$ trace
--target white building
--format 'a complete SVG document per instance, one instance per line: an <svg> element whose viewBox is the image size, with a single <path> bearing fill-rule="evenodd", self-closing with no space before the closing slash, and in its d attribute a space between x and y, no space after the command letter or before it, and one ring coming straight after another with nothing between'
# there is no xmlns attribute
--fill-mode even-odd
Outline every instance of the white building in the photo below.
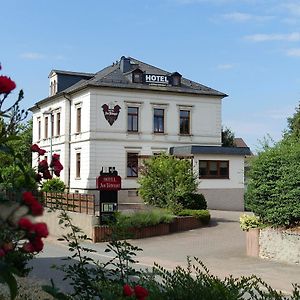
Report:
<svg viewBox="0 0 300 300"><path fill-rule="evenodd" d="M195 170L199 175L200 182L199 189L206 197L209 208L243 210L244 178L244 156L250 153L249 148L226 148L221 146L222 99L227 95L182 77L178 72L171 73L132 58L122 57L119 62L113 64L94 74L51 70L50 75L50 96L38 102L30 109L33 113L33 142L47 151L46 156L49 160L51 150L61 155L61 162L64 167L61 178L72 192L95 193L96 179L102 167L115 167L122 179L122 189L118 199L127 202L132 197L136 199L137 180L139 159L163 151L192 157ZM33 161L37 165L37 158L34 154Z"/></svg>

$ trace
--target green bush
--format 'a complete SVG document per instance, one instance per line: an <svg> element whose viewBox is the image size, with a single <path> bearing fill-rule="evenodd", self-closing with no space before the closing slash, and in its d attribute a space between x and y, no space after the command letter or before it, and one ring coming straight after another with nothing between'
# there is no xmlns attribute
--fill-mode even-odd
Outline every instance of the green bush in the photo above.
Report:
<svg viewBox="0 0 300 300"><path fill-rule="evenodd" d="M208 224L210 220L210 214L208 210L196 210L188 209L184 209L180 211L179 211L177 215L180 216L192 216L197 218L200 219L203 224Z"/></svg>
<svg viewBox="0 0 300 300"><path fill-rule="evenodd" d="M259 217L252 215L254 216L244 214L242 216L241 214L239 221L240 219L240 226L243 231L247 231L250 229L254 228L258 228L262 227L262 224L259 218Z"/></svg>
<svg viewBox="0 0 300 300"><path fill-rule="evenodd" d="M184 209L188 209L203 210L207 209L207 203L205 198L203 194L191 193L187 193L187 194L178 198L178 202L181 204Z"/></svg>
<svg viewBox="0 0 300 300"><path fill-rule="evenodd" d="M300 296L299 289L299 285L294 285L293 294L285 297L281 292L278 292L254 275L247 277L234 278L232 275L224 278L219 278L211 274L207 267L196 257L192 259L187 257L187 267L178 266L173 270L168 270L158 264L154 264L151 272L143 272L139 283L149 291L149 297L145 298L148 300L156 300L160 299L167 300L240 300L245 299L268 300L286 300L288 299L299 300Z"/></svg>
<svg viewBox="0 0 300 300"><path fill-rule="evenodd" d="M162 154L153 157L144 161L144 163L141 169L141 175L138 181L140 185L139 194L147 204L162 208L172 208L178 206L178 198L186 194L195 192L197 187L197 178L193 171L190 160L180 159L170 155Z"/></svg>
<svg viewBox="0 0 300 300"><path fill-rule="evenodd" d="M47 192L62 193L65 191L65 185L63 181L58 178L53 178L44 182L41 189L43 192Z"/></svg>
<svg viewBox="0 0 300 300"><path fill-rule="evenodd" d="M132 214L121 214L123 213L117 214L116 218L118 223L122 226L127 227L132 227L139 228L143 227L156 225L162 223L170 223L176 217L166 210L155 209L153 210L136 212Z"/></svg>
<svg viewBox="0 0 300 300"><path fill-rule="evenodd" d="M300 222L300 168L300 141L292 138L288 138L266 149L250 162L250 170L248 175L249 179L246 195L246 207L255 213L255 215L259 216L262 222L274 226L293 226Z"/></svg>

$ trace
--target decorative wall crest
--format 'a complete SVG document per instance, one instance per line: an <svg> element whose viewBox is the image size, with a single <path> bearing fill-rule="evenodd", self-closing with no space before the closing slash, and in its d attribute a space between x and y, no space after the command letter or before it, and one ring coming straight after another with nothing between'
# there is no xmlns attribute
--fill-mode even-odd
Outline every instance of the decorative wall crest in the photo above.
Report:
<svg viewBox="0 0 300 300"><path fill-rule="evenodd" d="M102 105L102 107L105 119L107 120L110 125L111 127L116 120L117 120L121 107L119 105L115 105L112 103L108 103L110 104L106 104Z"/></svg>

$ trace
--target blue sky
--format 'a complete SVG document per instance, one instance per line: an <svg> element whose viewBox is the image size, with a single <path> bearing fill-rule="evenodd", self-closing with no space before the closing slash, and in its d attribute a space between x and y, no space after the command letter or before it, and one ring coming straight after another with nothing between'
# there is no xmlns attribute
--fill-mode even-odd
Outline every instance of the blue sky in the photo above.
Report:
<svg viewBox="0 0 300 300"><path fill-rule="evenodd" d="M51 69L60 69L74 71L95 72L117 60L123 55L133 57L170 71L178 71L185 77L224 92L230 96L223 100L223 124L233 130L237 137L242 137L254 151L257 148L261 139L269 133L277 141L286 127L286 119L293 114L298 103L300 91L300 1L258 0L115 0L106 1L94 0L78 1L60 0L44 1L30 0L24 1L10 0L1 4L1 36L0 59L2 66L1 75L9 75L26 94L22 105L27 108L48 95L48 75ZM17 91L10 98L16 97Z"/></svg>

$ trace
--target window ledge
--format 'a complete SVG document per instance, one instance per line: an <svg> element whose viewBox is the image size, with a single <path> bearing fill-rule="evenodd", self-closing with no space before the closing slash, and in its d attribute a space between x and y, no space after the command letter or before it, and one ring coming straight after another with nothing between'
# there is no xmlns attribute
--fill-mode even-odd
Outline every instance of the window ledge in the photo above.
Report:
<svg viewBox="0 0 300 300"><path fill-rule="evenodd" d="M163 132L154 132L151 134L156 135L167 135L167 133Z"/></svg>
<svg viewBox="0 0 300 300"><path fill-rule="evenodd" d="M81 177L75 177L75 180L81 180Z"/></svg>
<svg viewBox="0 0 300 300"><path fill-rule="evenodd" d="M180 136L188 137L189 136L194 136L191 134L177 134Z"/></svg>

